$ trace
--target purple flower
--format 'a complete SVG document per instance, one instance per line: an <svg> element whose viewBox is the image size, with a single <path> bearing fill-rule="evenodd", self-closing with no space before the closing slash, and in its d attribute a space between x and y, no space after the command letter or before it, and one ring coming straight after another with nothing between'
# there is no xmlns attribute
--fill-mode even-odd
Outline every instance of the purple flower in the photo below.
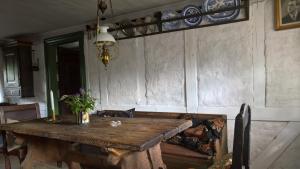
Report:
<svg viewBox="0 0 300 169"><path fill-rule="evenodd" d="M79 88L81 89L78 91L80 91L80 95L85 95L85 90L83 88Z"/></svg>

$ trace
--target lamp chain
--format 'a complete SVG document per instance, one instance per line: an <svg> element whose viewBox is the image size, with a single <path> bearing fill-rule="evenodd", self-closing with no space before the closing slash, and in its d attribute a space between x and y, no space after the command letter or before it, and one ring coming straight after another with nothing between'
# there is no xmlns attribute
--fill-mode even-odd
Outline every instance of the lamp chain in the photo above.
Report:
<svg viewBox="0 0 300 169"><path fill-rule="evenodd" d="M111 15L113 18L114 14L114 13L112 5L112 0L110 0Z"/></svg>

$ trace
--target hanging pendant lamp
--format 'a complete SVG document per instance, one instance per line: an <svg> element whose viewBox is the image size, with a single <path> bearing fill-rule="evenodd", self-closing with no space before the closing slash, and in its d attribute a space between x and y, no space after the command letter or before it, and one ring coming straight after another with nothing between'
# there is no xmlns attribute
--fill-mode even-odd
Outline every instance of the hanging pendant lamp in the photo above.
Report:
<svg viewBox="0 0 300 169"><path fill-rule="evenodd" d="M107 47L112 46L116 43L116 41L114 37L108 32L109 27L107 26L100 26L100 10L103 15L105 11L107 7L107 6L106 2L103 0L98 0L97 9L97 25L96 36L96 40L95 44L98 50L98 53L99 57L104 65L107 67L111 59L111 56ZM111 0L110 1L111 11L112 9L112 5ZM101 52L102 49L102 54Z"/></svg>

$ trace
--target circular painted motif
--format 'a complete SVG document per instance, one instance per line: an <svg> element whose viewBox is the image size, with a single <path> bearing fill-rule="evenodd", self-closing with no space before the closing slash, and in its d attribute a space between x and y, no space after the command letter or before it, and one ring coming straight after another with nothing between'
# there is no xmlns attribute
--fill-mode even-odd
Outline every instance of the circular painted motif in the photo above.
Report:
<svg viewBox="0 0 300 169"><path fill-rule="evenodd" d="M205 0L203 5L204 9L205 12L214 11L228 8L238 6L240 5L240 0ZM235 9L237 10L233 10L217 13L210 15L206 15L207 19L211 22L220 22L232 20L236 18L239 15L240 11L239 9Z"/></svg>
<svg viewBox="0 0 300 169"><path fill-rule="evenodd" d="M180 27L180 20L174 20L176 21L165 22L162 24L163 30L168 31L166 30L171 30L176 29ZM179 14L175 11L171 11L170 10L162 12L162 20L165 20L174 18L179 17Z"/></svg>
<svg viewBox="0 0 300 169"><path fill-rule="evenodd" d="M187 16L199 14L201 13L200 9L196 6L192 5L189 5L185 7L182 12L182 16ZM188 26L196 26L200 24L202 20L202 16L197 16L199 17L196 17L184 19L184 23Z"/></svg>

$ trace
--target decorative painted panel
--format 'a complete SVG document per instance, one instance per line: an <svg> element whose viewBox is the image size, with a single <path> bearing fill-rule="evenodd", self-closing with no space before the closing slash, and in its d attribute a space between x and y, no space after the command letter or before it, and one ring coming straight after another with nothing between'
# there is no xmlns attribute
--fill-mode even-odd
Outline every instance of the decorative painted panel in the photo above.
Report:
<svg viewBox="0 0 300 169"><path fill-rule="evenodd" d="M198 75L198 87L199 105L200 107L221 106L240 106L242 102L252 103L253 97L253 77L252 48L252 35L251 24L247 23L237 23L233 24L199 30L188 31L187 33L194 34L187 37L198 37L196 38L190 38L197 44L197 48L191 48L188 50L197 50ZM186 38L186 41L191 40Z"/></svg>
<svg viewBox="0 0 300 169"><path fill-rule="evenodd" d="M153 36L145 37L145 51L146 73L146 90L147 104L162 105L185 106L185 92L184 61L184 36L183 32L173 32L175 33L170 33L158 35Z"/></svg>
<svg viewBox="0 0 300 169"><path fill-rule="evenodd" d="M143 93L143 96L145 96L145 91L139 91L140 85L139 80L144 80L138 78L139 70L137 65L146 65L138 58L143 58L144 50L143 42L144 42L142 38L135 39L125 40L118 41L118 44L111 49L112 53L113 59L106 71L107 79L108 105L130 105L141 104L139 101L144 98L139 98L139 92Z"/></svg>

